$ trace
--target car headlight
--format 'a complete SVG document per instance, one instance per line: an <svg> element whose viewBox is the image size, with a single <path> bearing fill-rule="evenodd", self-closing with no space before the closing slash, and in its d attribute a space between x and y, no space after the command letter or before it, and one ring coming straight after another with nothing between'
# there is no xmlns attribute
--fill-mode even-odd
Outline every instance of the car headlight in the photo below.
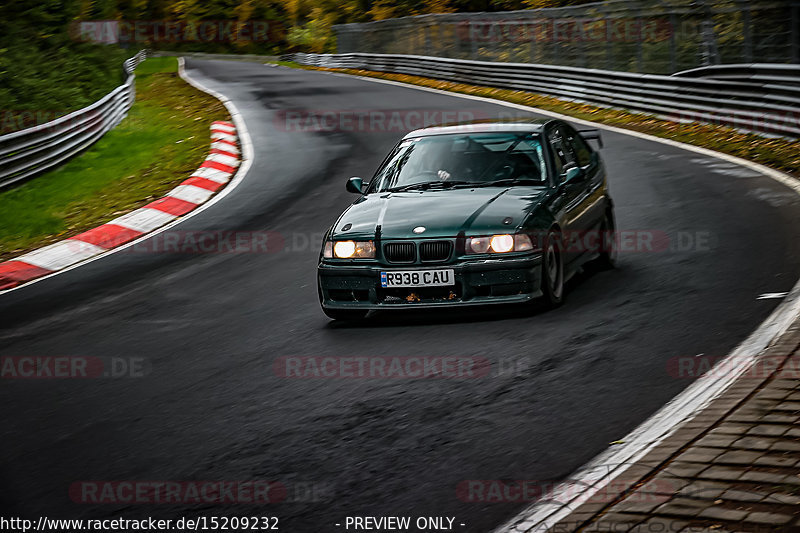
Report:
<svg viewBox="0 0 800 533"><path fill-rule="evenodd" d="M533 244L529 235L525 234L498 234L498 235L475 237L467 237L465 249L467 254L500 253L528 251L533 249Z"/></svg>
<svg viewBox="0 0 800 533"><path fill-rule="evenodd" d="M361 259L375 258L375 247L373 241L355 241L348 240L344 241L329 241L325 243L323 254L324 258Z"/></svg>

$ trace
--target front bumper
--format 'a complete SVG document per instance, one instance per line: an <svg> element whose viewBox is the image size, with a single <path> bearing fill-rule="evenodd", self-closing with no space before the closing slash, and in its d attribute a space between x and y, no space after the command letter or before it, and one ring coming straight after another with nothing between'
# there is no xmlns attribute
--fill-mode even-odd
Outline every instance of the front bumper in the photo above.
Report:
<svg viewBox="0 0 800 533"><path fill-rule="evenodd" d="M526 302L541 296L541 273L542 253L537 253L519 257L462 261L452 264L433 265L389 266L374 264L334 263L320 262L318 269L318 281L320 298L322 306L329 309L375 309L424 308L512 303ZM451 287L407 288L382 288L380 282L381 271L404 270L436 270L453 269L456 283Z"/></svg>

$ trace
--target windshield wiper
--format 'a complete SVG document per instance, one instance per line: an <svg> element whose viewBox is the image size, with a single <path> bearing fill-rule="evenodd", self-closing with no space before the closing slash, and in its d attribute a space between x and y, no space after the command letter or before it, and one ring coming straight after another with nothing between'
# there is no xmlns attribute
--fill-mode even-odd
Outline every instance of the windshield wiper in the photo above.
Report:
<svg viewBox="0 0 800 533"><path fill-rule="evenodd" d="M478 187L500 186L504 185L525 184L543 184L542 180L538 180L529 178L522 179L516 178L508 178L486 182L474 183L473 186Z"/></svg>
<svg viewBox="0 0 800 533"><path fill-rule="evenodd" d="M400 192L414 190L428 190L434 188L448 188L460 185L467 185L471 182L461 181L431 181L429 182L425 182L387 189L388 192Z"/></svg>

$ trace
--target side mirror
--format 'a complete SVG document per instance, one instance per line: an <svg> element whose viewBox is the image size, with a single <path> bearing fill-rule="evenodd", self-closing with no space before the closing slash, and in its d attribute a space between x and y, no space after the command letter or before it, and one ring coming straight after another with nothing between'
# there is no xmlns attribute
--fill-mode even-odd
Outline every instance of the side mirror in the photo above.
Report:
<svg viewBox="0 0 800 533"><path fill-rule="evenodd" d="M565 183L577 182L582 180L585 176L583 169L579 167L573 167L568 169L566 175L565 179Z"/></svg>
<svg viewBox="0 0 800 533"><path fill-rule="evenodd" d="M362 190L363 184L362 178L358 177L350 177L346 184L346 190L351 193L362 194Z"/></svg>

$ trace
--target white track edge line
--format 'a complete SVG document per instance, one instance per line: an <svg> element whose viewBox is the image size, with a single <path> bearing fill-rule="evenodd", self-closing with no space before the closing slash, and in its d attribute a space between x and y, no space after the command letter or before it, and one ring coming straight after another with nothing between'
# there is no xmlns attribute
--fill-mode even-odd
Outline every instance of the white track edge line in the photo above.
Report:
<svg viewBox="0 0 800 533"><path fill-rule="evenodd" d="M197 89L218 99L226 108L230 114L238 132L241 155L241 163L231 181L222 189L207 201L188 213L163 226L118 247L114 248L65 268L23 283L15 287L0 291L0 296L29 286L52 277L82 266L135 245L153 236L163 232L189 219L215 204L236 188L243 180L252 164L253 154L253 144L243 117L234 104L227 97L191 78L185 71L185 62L183 57L178 57L179 71L179 76L186 82Z"/></svg>
<svg viewBox="0 0 800 533"><path fill-rule="evenodd" d="M735 360L739 363L723 380L698 379L622 439L626 444L609 448L590 461L569 478L571 482L559 484L553 492L572 490L577 486L589 487L569 502L562 504L534 503L496 529L495 533L516 533L522 531L514 525L524 523L535 531L544 531L565 517L626 470L631 464L645 455L677 430L680 424L690 419L728 388L734 381L751 367L756 357L776 338L785 332L800 313L800 279L777 308L743 341L718 364ZM800 194L800 181L782 172L751 161L705 148L626 129L594 122L528 106L479 96L469 95L389 80L334 72L327 72L333 75L410 88L518 109L664 144L733 163L754 170L783 184ZM609 474L598 477L597 472L603 469L611 470Z"/></svg>

